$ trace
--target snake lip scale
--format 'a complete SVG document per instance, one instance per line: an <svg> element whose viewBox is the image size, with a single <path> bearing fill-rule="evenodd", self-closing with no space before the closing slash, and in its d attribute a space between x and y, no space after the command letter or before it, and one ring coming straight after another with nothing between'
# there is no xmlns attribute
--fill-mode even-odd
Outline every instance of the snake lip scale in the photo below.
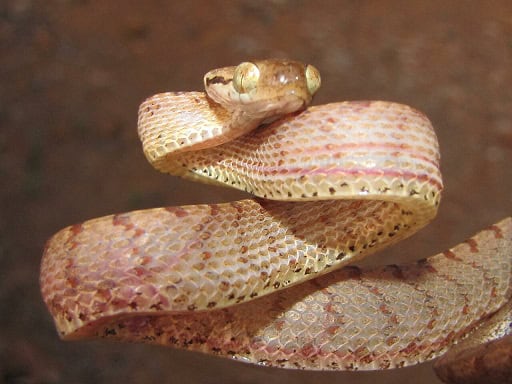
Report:
<svg viewBox="0 0 512 384"><path fill-rule="evenodd" d="M423 362L450 352L435 365L442 379L454 383L462 372L470 372L466 355L490 356L491 350L512 351L510 338L512 277L512 218L506 218L450 250L409 264L364 268L349 265L416 232L435 217L443 189L438 142L430 121L423 113L405 105L382 101L344 102L307 107L320 85L320 74L313 66L287 60L262 60L214 70L204 75L206 92L166 92L147 98L139 108L138 129L146 158L157 170L200 182L245 190L256 197L233 202L147 209L97 218L62 229L47 242L42 259L40 281L43 298L63 339L101 338L155 343L283 368L354 370L398 368Z"/></svg>

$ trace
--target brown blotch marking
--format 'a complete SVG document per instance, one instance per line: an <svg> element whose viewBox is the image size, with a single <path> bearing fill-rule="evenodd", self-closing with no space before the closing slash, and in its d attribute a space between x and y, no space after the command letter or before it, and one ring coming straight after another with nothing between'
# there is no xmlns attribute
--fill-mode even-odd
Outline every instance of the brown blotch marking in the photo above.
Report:
<svg viewBox="0 0 512 384"><path fill-rule="evenodd" d="M306 357L307 357L315 353L316 349L311 343L308 343L301 348L300 353L302 355Z"/></svg>
<svg viewBox="0 0 512 384"><path fill-rule="evenodd" d="M142 228L137 228L134 233L133 236L135 238L139 237L146 233L145 230L141 229Z"/></svg>
<svg viewBox="0 0 512 384"><path fill-rule="evenodd" d="M216 204L211 204L209 205L210 211L211 216L215 216L219 214L221 211L220 207ZM236 209L236 206L235 207Z"/></svg>
<svg viewBox="0 0 512 384"><path fill-rule="evenodd" d="M199 236L200 239L203 240L207 240L211 237L211 233L207 231L202 233Z"/></svg>
<svg viewBox="0 0 512 384"><path fill-rule="evenodd" d="M424 258L417 260L417 265L421 268L431 273L437 273L438 271L429 263L428 259Z"/></svg>
<svg viewBox="0 0 512 384"><path fill-rule="evenodd" d="M187 298L186 295L182 295L184 294L180 295L174 298L173 302L177 304L183 303L186 302Z"/></svg>
<svg viewBox="0 0 512 384"><path fill-rule="evenodd" d="M499 226L495 225L493 225L488 228L495 233L494 234L494 235L496 239L500 239L503 238L503 234L502 230Z"/></svg>
<svg viewBox="0 0 512 384"><path fill-rule="evenodd" d="M105 302L111 299L112 295L112 294L110 289L100 288L97 291L97 295L102 298Z"/></svg>
<svg viewBox="0 0 512 384"><path fill-rule="evenodd" d="M207 251L206 251L202 253L202 259L205 261L211 258L212 257L212 253Z"/></svg>
<svg viewBox="0 0 512 384"><path fill-rule="evenodd" d="M71 276L66 279L66 280L68 284L71 288L75 288L80 284L80 280L75 276Z"/></svg>
<svg viewBox="0 0 512 384"><path fill-rule="evenodd" d="M353 352L353 353L356 358L360 361L365 362L368 358L370 354L368 347L362 346L358 348ZM368 361L368 363L370 362L372 361Z"/></svg>
<svg viewBox="0 0 512 384"><path fill-rule="evenodd" d="M248 247L244 245L240 248L240 252L243 253L247 253L248 251ZM244 263L247 263L248 260L245 258L243 259L245 259Z"/></svg>
<svg viewBox="0 0 512 384"><path fill-rule="evenodd" d="M216 302L212 301L207 304L207 308L214 308L217 304Z"/></svg>
<svg viewBox="0 0 512 384"><path fill-rule="evenodd" d="M80 234L83 230L83 225L81 222L80 224L76 224L70 227L69 229L71 233L71 236L66 240L66 244L71 250L74 249L79 246L79 242L74 240L75 237ZM48 248L49 244L49 242L47 242L45 248Z"/></svg>
<svg viewBox="0 0 512 384"><path fill-rule="evenodd" d="M284 329L285 321L283 320L278 320L274 322L276 330L281 331Z"/></svg>
<svg viewBox="0 0 512 384"><path fill-rule="evenodd" d="M230 287L230 283L227 281L221 281L219 285L219 289L223 291L227 291Z"/></svg>
<svg viewBox="0 0 512 384"><path fill-rule="evenodd" d="M418 348L417 344L414 342L410 342L406 347L399 351L402 353L407 354L405 355L414 354L412 353L418 349Z"/></svg>
<svg viewBox="0 0 512 384"><path fill-rule="evenodd" d="M386 345L388 346L392 346L398 342L399 340L398 336L389 336L385 341Z"/></svg>
<svg viewBox="0 0 512 384"><path fill-rule="evenodd" d="M389 307L385 304L381 304L379 307L380 312L386 315L391 315L392 313L392 312Z"/></svg>
<svg viewBox="0 0 512 384"><path fill-rule="evenodd" d="M373 286L375 287L372 287L368 290L373 294L379 296L381 295L381 293L378 288L378 287Z"/></svg>
<svg viewBox="0 0 512 384"><path fill-rule="evenodd" d="M106 328L103 335L104 337L113 336L117 335L117 331L113 328Z"/></svg>
<svg viewBox="0 0 512 384"><path fill-rule="evenodd" d="M138 277L140 277L146 274L147 274L147 270L144 268L137 266L138 267L134 267L133 270L134 274Z"/></svg>
<svg viewBox="0 0 512 384"><path fill-rule="evenodd" d="M189 248L192 249L199 249L203 247L203 243L200 241L195 241L189 245Z"/></svg>
<svg viewBox="0 0 512 384"><path fill-rule="evenodd" d="M197 263L193 265L193 267L194 269L199 271L204 270L205 266L205 264L201 262L202 263Z"/></svg>
<svg viewBox="0 0 512 384"><path fill-rule="evenodd" d="M217 84L221 84L225 85L230 83L233 80L229 78L227 80L225 77L221 76L214 76L214 77L206 79L206 85Z"/></svg>
<svg viewBox="0 0 512 384"><path fill-rule="evenodd" d="M83 231L83 224L81 223L73 225L70 228L71 233L72 231L72 236L75 236L79 234Z"/></svg>
<svg viewBox="0 0 512 384"><path fill-rule="evenodd" d="M436 324L436 320L434 319L432 319L428 322L427 327L429 329L434 329L434 328Z"/></svg>
<svg viewBox="0 0 512 384"><path fill-rule="evenodd" d="M75 319L74 318L70 313L66 313L66 314L65 318L67 322L71 322ZM61 334L62 334L66 333L62 331ZM58 306L53 306L56 307Z"/></svg>
<svg viewBox="0 0 512 384"><path fill-rule="evenodd" d="M211 223L213 220L214 219L210 216L204 216L201 221L202 223L206 225L207 224ZM233 225L235 224L234 222Z"/></svg>
<svg viewBox="0 0 512 384"><path fill-rule="evenodd" d="M133 223L131 223L129 216L125 214L117 214L112 217L112 222L114 226L123 226L128 230L133 228L134 227Z"/></svg>
<svg viewBox="0 0 512 384"><path fill-rule="evenodd" d="M331 221L332 217L328 215L321 215L318 219L319 222L324 223L329 223Z"/></svg>
<svg viewBox="0 0 512 384"><path fill-rule="evenodd" d="M337 325L333 325L328 327L327 327L326 331L330 336L336 335L340 327Z"/></svg>
<svg viewBox="0 0 512 384"><path fill-rule="evenodd" d="M461 261L462 261L453 251L449 250L445 251L444 250L443 255L447 258L452 260Z"/></svg>
<svg viewBox="0 0 512 384"><path fill-rule="evenodd" d="M404 274L399 265L394 264L386 267L386 269L387 269L391 272L392 276L400 280L406 279L405 278Z"/></svg>
<svg viewBox="0 0 512 384"><path fill-rule="evenodd" d="M477 242L473 239L471 238L467 240L466 239L466 243L469 245L471 253L477 253L479 251Z"/></svg>
<svg viewBox="0 0 512 384"><path fill-rule="evenodd" d="M468 314L470 310L468 305L466 304L465 304L462 310L462 312L465 316L466 315Z"/></svg>
<svg viewBox="0 0 512 384"><path fill-rule="evenodd" d="M166 207L165 210L173 214L177 217L179 217L179 218L188 216L189 213L184 209L183 208L178 206L179 207Z"/></svg>
<svg viewBox="0 0 512 384"><path fill-rule="evenodd" d="M230 205L240 214L244 214L244 206L238 202L231 202Z"/></svg>
<svg viewBox="0 0 512 384"><path fill-rule="evenodd" d="M334 307L333 303L330 302L328 303L324 306L324 310L329 313L337 313L336 309L335 311L335 305Z"/></svg>
<svg viewBox="0 0 512 384"><path fill-rule="evenodd" d="M329 192L331 195L335 194L336 191L335 188L331 187L329 188Z"/></svg>

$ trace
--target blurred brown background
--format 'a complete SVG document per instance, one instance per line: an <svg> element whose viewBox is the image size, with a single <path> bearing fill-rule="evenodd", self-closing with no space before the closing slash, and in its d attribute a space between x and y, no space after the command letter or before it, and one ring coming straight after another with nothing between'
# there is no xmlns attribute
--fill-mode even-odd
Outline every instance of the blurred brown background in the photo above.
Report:
<svg viewBox="0 0 512 384"><path fill-rule="evenodd" d="M230 200L244 196L237 192L188 183L154 171L145 160L136 133L136 108L145 97L166 90L200 90L204 73L213 67L236 64L249 58L287 57L315 64L322 72L323 86L314 103L354 99L382 99L407 103L425 112L432 121L441 141L445 191L438 219L425 230L385 254L419 258L443 250L512 212L512 3L508 1L316 1L296 0L252 1L77 0L57 1L1 0L0 13L0 383L316 383L437 383L429 365L386 372L355 373L305 372L263 368L165 348L97 342L60 342L38 292L38 269L44 241L60 228L83 220L112 213L159 206Z"/></svg>

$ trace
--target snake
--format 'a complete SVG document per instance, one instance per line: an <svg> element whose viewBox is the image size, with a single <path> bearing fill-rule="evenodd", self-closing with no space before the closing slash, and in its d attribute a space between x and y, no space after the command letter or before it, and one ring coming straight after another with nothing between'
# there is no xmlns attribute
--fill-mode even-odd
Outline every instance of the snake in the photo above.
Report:
<svg viewBox="0 0 512 384"><path fill-rule="evenodd" d="M413 254L409 263L372 267L358 266L357 261L414 234L436 217L443 187L438 140L430 121L422 112L402 104L384 101L348 101L309 106L322 81L316 67L291 60L266 59L215 69L204 75L205 92L165 92L149 97L139 106L138 131L146 158L156 170L194 181L234 188L250 193L254 197L225 203L173 206L133 211L93 219L61 229L47 241L41 262L40 283L42 295L62 339L98 338L158 344L206 353L260 365L313 370L370 370L399 368L441 357L436 363L437 374L447 382L458 382L463 374L488 378L512 371L510 359L500 367L478 364L486 356L511 354L512 294L512 218L506 218L451 249L425 259Z"/></svg>

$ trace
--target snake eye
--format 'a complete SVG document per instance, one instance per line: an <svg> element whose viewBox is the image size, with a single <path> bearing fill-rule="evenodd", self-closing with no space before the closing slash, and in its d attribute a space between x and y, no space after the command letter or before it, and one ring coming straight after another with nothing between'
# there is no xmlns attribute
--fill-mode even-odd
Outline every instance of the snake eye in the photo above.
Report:
<svg viewBox="0 0 512 384"><path fill-rule="evenodd" d="M311 65L307 65L305 73L308 91L309 91L311 95L315 94L319 88L321 84L321 79L319 71L315 67Z"/></svg>
<svg viewBox="0 0 512 384"><path fill-rule="evenodd" d="M257 66L250 62L243 62L236 67L233 76L233 86L238 93L247 93L256 87L258 80L260 76L260 72Z"/></svg>

